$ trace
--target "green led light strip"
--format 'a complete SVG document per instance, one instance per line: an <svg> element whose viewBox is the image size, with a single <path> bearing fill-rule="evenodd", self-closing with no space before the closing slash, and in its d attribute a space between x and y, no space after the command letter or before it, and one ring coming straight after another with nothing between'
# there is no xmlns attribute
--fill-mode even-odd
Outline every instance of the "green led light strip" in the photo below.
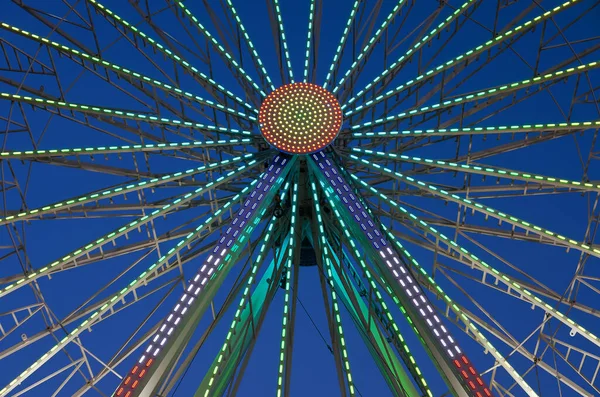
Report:
<svg viewBox="0 0 600 397"><path fill-rule="evenodd" d="M292 268L294 265L294 256L296 249L297 218L298 216L298 174L293 176L294 180L292 184L291 221L290 219L290 234L286 268L286 281L284 291L284 306L281 339L278 370L277 385L277 397L282 397L283 393L283 384L285 375L286 349L286 342L289 332L289 320L291 313L292 302L290 302L292 278ZM273 281L277 284L278 280Z"/></svg>
<svg viewBox="0 0 600 397"><path fill-rule="evenodd" d="M585 72L600 67L600 62L595 61L593 62L540 76L488 89L464 96L458 97L439 103L400 113L400 114L379 119L359 125L352 126L352 129L359 129L392 121L398 121L408 117L418 115L432 111L451 107L504 93L508 93L545 82ZM354 113L363 107L359 106L351 113ZM345 117L350 116L346 112Z"/></svg>
<svg viewBox="0 0 600 397"><path fill-rule="evenodd" d="M270 77L265 68L261 59L242 22L240 17L231 0L226 0L229 9L232 13L241 32L246 42L249 49L250 49L250 53L262 73L263 76L269 85L271 90L274 91L276 87L274 86Z"/></svg>
<svg viewBox="0 0 600 397"><path fill-rule="evenodd" d="M333 74L334 69L340 57L350 32L350 29L356 15L359 6L362 0L355 0L352 9L348 18L341 38L328 71L325 81L322 88L327 88L328 85Z"/></svg>
<svg viewBox="0 0 600 397"><path fill-rule="evenodd" d="M236 325L242 320L241 316L243 311L246 306L246 302L249 301L250 292L260 266L267 255L267 251L272 234L277 218L273 216L267 226L257 257L252 263L251 270L236 311L223 345L216 360L216 364L208 382L208 386L203 396L207 397L210 395L214 381L220 369L226 354L231 348L230 343L235 331ZM289 187L289 181L284 187L283 192L280 196L280 200L283 200L286 193Z"/></svg>
<svg viewBox="0 0 600 397"><path fill-rule="evenodd" d="M164 175L164 176L122 186L87 195L75 197L68 200L59 202L35 209L22 212L2 218L0 218L0 225L28 219L32 217L67 209L72 207L118 195L124 194L146 188L149 188L169 182L174 181L203 172L224 166L234 162L241 161L255 160L258 156L254 154L247 154L222 161L211 163L207 165L171 174Z"/></svg>
<svg viewBox="0 0 600 397"><path fill-rule="evenodd" d="M127 120L133 120L142 122L181 127L186 128L193 128L199 130L205 130L237 135L253 135L251 131L232 129L230 128L207 125L199 123L164 118L148 114L138 113L89 105L79 104L47 99L37 98L6 93L0 93L0 99L10 100L20 102L28 103L43 109L47 107L67 109L73 111L77 111L88 114L95 114L105 116L115 117Z"/></svg>
<svg viewBox="0 0 600 397"><path fill-rule="evenodd" d="M96 0L87 0L100 13L111 18L117 23L118 23L134 34L140 37L152 47L177 63L188 72L234 100L240 104L258 114L258 110L230 91L200 71L185 60L162 45L128 22Z"/></svg>
<svg viewBox="0 0 600 397"><path fill-rule="evenodd" d="M587 121L583 122L558 123L536 124L514 125L507 126L477 127L449 128L441 129L413 130L370 132L352 132L352 138L395 138L403 136L408 136L437 135L441 136L462 135L490 134L513 133L541 132L550 131L575 130L582 130L596 128L600 128L600 121Z"/></svg>
<svg viewBox="0 0 600 397"><path fill-rule="evenodd" d="M359 246L355 242L350 233L350 229L343 220L342 214L339 211L326 186L320 181L321 186L328 199L330 206L336 215L336 219L340 224L346 239L349 243L354 257L359 262L361 267L365 274L370 285L374 290L377 300L383 309L385 314L393 329L395 334L403 349L403 354L408 358L409 362L405 362L405 364L417 382L418 387L429 396L432 397L433 395L417 364L415 359L394 320L378 289L376 284L364 259L364 255L359 252ZM398 300L396 303L417 336L421 335L413 323L405 309Z"/></svg>
<svg viewBox="0 0 600 397"><path fill-rule="evenodd" d="M279 27L279 32L284 50L284 54L286 61L288 72L289 77L291 83L294 83L294 79L291 61L290 54L288 48L282 17L279 2L279 0L273 0L276 15Z"/></svg>
<svg viewBox="0 0 600 397"><path fill-rule="evenodd" d="M201 196L208 191L236 177L259 164L256 160L249 162L247 166L242 166L193 191L148 214L138 218L122 227L110 232L90 243L75 250L55 261L35 271L0 289L0 297L14 291L32 281L46 275L53 273L58 266L63 265L76 260L94 250L120 237L161 216L165 216L170 212L184 205Z"/></svg>
<svg viewBox="0 0 600 397"><path fill-rule="evenodd" d="M126 287L110 297L107 302L92 314L84 321L24 371L14 379L0 391L0 395L5 395L16 387L21 383L69 343L75 339L85 330L92 326L96 320L113 307L117 303L125 299L125 296L144 283L147 278L160 267L169 265L170 259L176 256L181 249L191 243L201 231L208 227L217 219L244 194L259 181L255 180L210 216L200 225L183 239L178 242L176 246L172 248L156 262L143 272Z"/></svg>
<svg viewBox="0 0 600 397"><path fill-rule="evenodd" d="M247 81L252 87L259 92L262 97L266 97L267 94L262 90L232 56L214 37L201 23L180 0L175 0L175 4L183 11L183 15L190 19L204 36L208 40L212 43L213 46L226 62L230 63Z"/></svg>
<svg viewBox="0 0 600 397"><path fill-rule="evenodd" d="M363 159L361 159L354 155L350 155L349 157L370 167L418 188L427 191L432 194L442 198L462 205L473 210L520 228L534 233L562 245L566 245L596 257L600 257L600 249L591 246L566 237L504 213L494 209L461 197L455 194L450 193L445 190L404 175Z"/></svg>
<svg viewBox="0 0 600 397"><path fill-rule="evenodd" d="M338 92L350 75L359 65L363 59L368 55L375 45L381 36L394 19L399 12L401 8L406 2L406 0L397 0L397 3L378 29L368 42L359 54L356 59L351 65L344 75L338 82L332 91L334 94Z"/></svg>
<svg viewBox="0 0 600 397"><path fill-rule="evenodd" d="M253 139L247 138L240 139L199 141L175 143L162 143L138 145L139 144L116 146L55 149L39 150L12 151L0 152L0 158L5 159L16 158L21 159L43 157L52 157L74 155L91 155L140 152L187 149L208 148L218 146L238 145L251 143Z"/></svg>
<svg viewBox="0 0 600 397"><path fill-rule="evenodd" d="M401 64L406 61L420 49L457 18L472 5L479 0L467 0L462 6L458 8L449 16L436 27L424 36L404 54L371 82L363 89L359 91L356 95L347 101L344 107L351 105L355 101L397 68Z"/></svg>
<svg viewBox="0 0 600 397"><path fill-rule="evenodd" d="M341 358L343 361L343 369L348 386L350 396L356 396L346 344L339 307L337 295L332 285L330 291L332 301L333 313L333 320L338 333L340 342ZM317 216L318 229L318 233L323 255L323 264L327 273L327 279L331 284L331 280L333 280L332 265L328 250L327 240L325 236L324 224L323 222L315 183L311 180L311 187L313 202L313 207Z"/></svg>
<svg viewBox="0 0 600 397"><path fill-rule="evenodd" d="M68 47L26 31L2 22L0 26L12 32L44 44L53 48L62 53L77 57L82 61L88 61L112 71L121 76L131 77L172 94L192 100L206 106L210 107L253 121L257 120L255 116L251 116L233 109L195 95L168 84L115 64L102 59Z"/></svg>
<svg viewBox="0 0 600 397"><path fill-rule="evenodd" d="M404 84L381 95L366 103L360 108L373 105L393 96L421 81L435 76L443 71L451 68L460 63L476 57L479 54L491 48L516 34L532 28L539 23L544 21L550 18L559 12L575 4L581 0L569 0L564 3L545 13L514 28L503 33L499 34L492 39L443 64L420 75L414 79L409 81ZM352 114L351 110L348 114Z"/></svg>
<svg viewBox="0 0 600 397"><path fill-rule="evenodd" d="M394 154L356 148L352 148L352 152L374 155L379 157L419 164L470 173L503 178L514 180L521 180L527 182L543 183L560 188L573 188L579 190L595 190L600 191L600 184L586 183L544 176L536 174L520 172L511 170L479 165L459 164L453 162L401 155Z"/></svg>
<svg viewBox="0 0 600 397"><path fill-rule="evenodd" d="M406 1L407 0L398 0L396 5L388 15L376 32L359 54L356 59L351 65L344 75L338 82L334 88L332 92L335 94L343 85L349 76L358 66L364 57L368 55L375 45L383 33L387 28L394 18L398 13Z"/></svg>
<svg viewBox="0 0 600 397"><path fill-rule="evenodd" d="M306 46L303 77L304 77L303 81L308 82L309 65L310 57L310 53L312 37L315 12L315 0L310 0L309 18L307 39Z"/></svg>

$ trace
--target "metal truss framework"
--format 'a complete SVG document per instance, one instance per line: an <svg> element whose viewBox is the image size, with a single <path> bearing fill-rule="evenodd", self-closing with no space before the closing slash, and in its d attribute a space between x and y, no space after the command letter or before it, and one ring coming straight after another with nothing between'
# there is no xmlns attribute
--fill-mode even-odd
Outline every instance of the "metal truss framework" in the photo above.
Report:
<svg viewBox="0 0 600 397"><path fill-rule="evenodd" d="M0 124L3 134L0 162L2 201L0 245L0 362L4 368L0 396L97 394L124 397L175 395L181 387L195 396L236 395L244 386L244 377L273 305L279 303L276 372L271 374L271 394L288 397L294 389L294 353L301 273L318 271L319 285L312 286L325 308L324 339L331 353L333 381L343 396L371 395L370 385L362 382L353 344L362 342L382 381L394 396L600 395L599 246L596 236L600 216L597 135L600 130L600 35L591 29L600 1L456 0L437 2L353 0L336 9L339 27L331 22L326 1L306 0L302 48L295 48L285 1L267 0L262 25L268 33L258 41L257 21L235 0L193 3L180 1L12 0L0 25ZM257 114L264 98L279 86L297 81L321 84L336 96L344 112L344 127L326 150L308 155L279 154L262 138ZM331 55L323 37L336 33ZM200 356L217 345L209 359Z"/></svg>

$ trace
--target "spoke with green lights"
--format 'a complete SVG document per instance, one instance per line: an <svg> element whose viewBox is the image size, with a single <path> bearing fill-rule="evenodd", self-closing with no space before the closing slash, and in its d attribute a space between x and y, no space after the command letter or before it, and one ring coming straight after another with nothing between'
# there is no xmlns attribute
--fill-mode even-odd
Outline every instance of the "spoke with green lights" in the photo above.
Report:
<svg viewBox="0 0 600 397"><path fill-rule="evenodd" d="M313 31L314 21L316 9L315 4L316 0L310 0L308 29L306 46L305 55L303 76L303 80L305 83L308 82L309 67L310 59L310 54Z"/></svg>
<svg viewBox="0 0 600 397"><path fill-rule="evenodd" d="M179 142L174 143L138 144L115 146L86 147L78 148L49 149L16 151L8 151L0 152L0 159L26 159L42 157L51 157L81 155L95 155L160 151L171 150L199 149L226 146L233 146L250 144L254 141L250 138L242 138L240 139L231 139L199 141Z"/></svg>
<svg viewBox="0 0 600 397"><path fill-rule="evenodd" d="M396 4L387 16L375 33L370 39L358 55L355 61L350 66L350 67L339 81L332 91L335 95L342 87L348 78L356 69L372 50L386 30L400 11L401 11L401 7L405 5L406 0L396 0Z"/></svg>
<svg viewBox="0 0 600 397"><path fill-rule="evenodd" d="M172 119L156 116L152 114L139 113L90 105L64 102L64 101L53 100L7 93L0 93L0 99L15 101L29 104L43 109L50 108L63 109L80 112L86 114L93 114L101 116L115 117L125 120L131 120L153 124L174 126L186 128L192 128L201 132L203 130L228 134L233 135L253 135L252 131L234 129L203 124L195 122Z"/></svg>
<svg viewBox="0 0 600 397"><path fill-rule="evenodd" d="M519 384L529 397L537 397L538 395L512 366L507 360L483 334L479 330L476 326L461 309L443 290L410 253L390 231L386 226L380 223L380 225L390 240L407 259L416 270L415 275L420 279L423 285L429 284L429 289L438 296L442 297L450 309L472 334L475 341L481 345L484 349L492 354L498 364L504 368L517 384ZM397 305L401 304L389 286L387 286L387 291Z"/></svg>
<svg viewBox="0 0 600 397"><path fill-rule="evenodd" d="M370 150L366 149L352 148L351 151L355 153L373 155L382 158L390 159L398 161L424 165L427 166L463 172L513 180L519 180L527 182L541 183L558 188L565 188L581 190L585 190L600 191L600 184L573 181L564 179L551 177L505 169L473 164L460 164L449 161L435 160L431 159Z"/></svg>
<svg viewBox="0 0 600 397"><path fill-rule="evenodd" d="M249 35L242 22L240 17L231 0L226 0L228 8L232 13L235 20L245 40L247 45L250 50L250 54L255 62L258 66L260 72L272 91L276 89L256 49Z"/></svg>
<svg viewBox="0 0 600 397"><path fill-rule="evenodd" d="M210 41L213 47L221 56L225 62L230 63L263 98L267 95L262 89L241 66L233 57L203 25L189 9L179 0L174 0L176 5L181 9L184 15L192 21L196 27L208 41Z"/></svg>
<svg viewBox="0 0 600 397"><path fill-rule="evenodd" d="M224 184L262 163L252 160L246 165L241 165L235 170L229 172L193 191L182 196L154 211L148 214L138 218L119 228L109 232L93 241L74 250L69 253L37 270L31 272L8 285L0 289L0 298L22 287L43 276L48 276L57 271L70 262L74 262L81 257L121 237L162 216L166 216L170 213L200 197L207 192L214 189L219 186Z"/></svg>
<svg viewBox="0 0 600 397"><path fill-rule="evenodd" d="M600 62L595 61L589 63L559 71L512 83L510 83L481 91L447 100L443 102L434 104L430 106L426 106L415 109L392 116L382 118L362 124L353 126L352 129L362 129L395 121L399 121L407 118L437 110L449 108L466 103L477 101L481 99L509 93L546 82L567 77L592 70L600 67ZM351 113L356 113L356 109ZM346 117L350 115L346 112Z"/></svg>
<svg viewBox="0 0 600 397"><path fill-rule="evenodd" d="M387 76L406 62L420 49L432 40L459 17L464 11L480 0L468 0L464 3L436 27L424 36L416 43L404 54L393 63L384 71L368 84L365 88L361 90L353 97L346 102L345 106L349 106L373 87L380 82Z"/></svg>
<svg viewBox="0 0 600 397"><path fill-rule="evenodd" d="M210 216L200 225L178 242L176 246L172 248L158 260L129 284L118 292L109 297L106 303L93 313L84 321L67 335L0 391L0 395L5 395L11 391L25 380L45 363L71 342L79 337L80 334L91 327L104 314L110 311L116 304L125 299L126 296L145 283L149 276L159 271L159 269L170 266L169 262L174 257L178 258L180 251L194 241L201 232L209 227L223 215L245 194L258 183L258 180L254 180L238 194L234 196Z"/></svg>
<svg viewBox="0 0 600 397"><path fill-rule="evenodd" d="M425 380L399 330L392 319L393 327L395 334L400 342L404 351L398 351L404 363L410 372L420 390L426 395L431 396L431 392L427 392L428 388ZM365 265L364 269L368 270L363 260L365 254L360 254L350 231L351 229L344 221L342 216L335 204L333 198L327 190L325 183L319 179L320 186L328 199L328 202L342 228L345 238L349 243L358 262ZM393 360L386 360L386 365L398 371L405 376L397 376L395 380L401 383L402 387L407 391L409 396L415 396L419 395L408 377L401 368L399 364L395 365ZM379 336L384 340L379 330L372 321L369 324L369 333L373 336ZM402 308L403 313L414 330L417 335L419 335L419 331L415 328L406 311ZM358 318L358 310L351 305L349 306L350 312L355 314ZM332 280L339 282L339 276L336 271L334 279L329 279L331 284ZM365 308L365 304L362 300L358 300L359 308ZM344 291L343 285L340 289L341 293L348 296L349 291ZM337 262L341 265L341 259L336 257ZM360 321L357 321L357 326L360 326ZM332 288L337 287L333 283ZM335 256L333 250L331 255ZM361 295L356 292L356 296ZM365 314L365 318L370 317ZM396 358L393 354L391 357Z"/></svg>
<svg viewBox="0 0 600 397"><path fill-rule="evenodd" d="M333 199L328 201L336 215L336 219L340 225L342 230L351 250L353 257L360 266L371 288L375 295L375 298L382 310L393 330L395 336L400 346L397 346L398 352L419 388L423 394L432 397L433 395L404 338L383 298L367 264L364 259L364 255L359 250L360 245L356 243L350 231L351 229L345 222ZM405 309L398 300L399 308L417 336L420 335ZM329 199L329 195L324 186L322 185L326 195ZM322 224L320 217L319 224ZM315 188L313 182L313 189Z"/></svg>
<svg viewBox="0 0 600 397"><path fill-rule="evenodd" d="M107 198L161 185L168 182L177 181L184 178L221 167L230 165L240 161L247 161L256 160L264 157L253 154L247 154L218 162L214 162L207 165L186 170L143 181L120 186L95 193L75 197L48 205L30 210L25 211L6 217L0 219L0 225L20 221L26 220L46 214L65 210L77 206Z"/></svg>
<svg viewBox="0 0 600 397"><path fill-rule="evenodd" d="M289 385L284 385L286 370L286 362L290 359L287 357L288 349L286 345L290 337L291 328L290 319L291 321L293 303L291 299L292 279L292 271L297 271L297 269L293 270L294 264L294 259L296 252L298 228L298 177L297 173L291 177L294 178L292 185L291 210L289 241L285 271L285 280L284 297L282 330L281 335L279 360L276 393L276 397L282 397L284 393L284 388L289 390Z"/></svg>
<svg viewBox="0 0 600 397"><path fill-rule="evenodd" d="M339 307L337 294L332 286L330 289L333 311L333 319L337 334L339 335L339 340L344 373L348 386L350 396L355 396L356 392L352 375L342 323ZM311 188L313 203L313 208L317 217L317 232L321 248L323 264L326 270L327 280L333 280L332 266L330 255L328 251L328 245L326 236L317 193L317 189L314 181L311 181Z"/></svg>
<svg viewBox="0 0 600 397"><path fill-rule="evenodd" d="M66 46L2 22L0 26L12 32L36 41L53 48L61 53L71 56L79 58L82 63L87 61L105 68L114 72L118 75L138 80L176 96L185 98L203 105L252 121L257 121L256 117L247 114L206 99L150 77L140 73L88 54Z"/></svg>
<svg viewBox="0 0 600 397"><path fill-rule="evenodd" d="M567 131L574 130L576 131L589 129L600 128L600 121L585 121L583 122L572 122L537 124L511 125L501 126L477 127L446 128L438 129L412 130L369 132L352 132L351 137L357 139L382 138L396 138L406 136L442 136L490 134L498 134L511 133L509 134L534 132L541 133L549 131Z"/></svg>
<svg viewBox="0 0 600 397"><path fill-rule="evenodd" d="M280 6L279 0L273 0L273 3L278 24L280 38L283 46L285 61L287 65L288 75L291 83L294 83L294 79L292 65L289 51L286 37L284 27Z"/></svg>
<svg viewBox="0 0 600 397"><path fill-rule="evenodd" d="M89 3L100 13L106 17L112 19L134 35L150 45L154 49L160 52L178 64L193 76L201 80L205 83L209 85L214 89L229 97L239 104L258 114L257 109L232 92L227 89L205 74L200 71L184 59L174 53L164 46L112 11L96 0L88 0Z"/></svg>
<svg viewBox="0 0 600 397"><path fill-rule="evenodd" d="M209 374L208 381L204 393L204 397L210 396L217 377L221 371L221 367L227 362L226 357L232 355L231 351L233 348L232 343L237 330L241 323L247 319L250 315L243 312L248 309L248 303L251 302L250 296L259 268L263 263L267 257L273 230L277 221L277 217L272 217L267 226L263 235L257 257L253 260L249 275L235 314L222 347L208 374ZM289 188L289 182L287 182L283 189L283 193L280 194L280 200L283 200L285 195ZM272 271L267 271L264 275L272 275ZM273 260L271 265L275 265L275 260ZM252 313L257 310L251 309Z"/></svg>
<svg viewBox="0 0 600 397"><path fill-rule="evenodd" d="M332 78L336 78L333 75L334 70L340 58L344 48L350 32L352 24L354 20L359 7L362 0L355 0L348 19L347 19L345 27L339 43L334 55L333 59L324 82L323 87L326 88Z"/></svg>
<svg viewBox="0 0 600 397"><path fill-rule="evenodd" d="M492 39L472 49L441 65L440 65L397 87L384 93L360 106L361 109L372 106L401 92L424 80L431 78L446 70L450 69L461 63L475 58L480 54L488 50L510 38L535 27L538 24L545 21L554 16L558 13L575 4L581 0L570 0L518 26L503 33L498 34ZM355 114L357 110L350 110L347 114ZM341 107L344 109L349 105L345 105Z"/></svg>
<svg viewBox="0 0 600 397"><path fill-rule="evenodd" d="M522 220L487 206L481 204L469 199L464 198L440 188L415 179L380 165L358 157L354 155L349 155L348 157L369 167L390 176L407 184L428 192L434 196L459 204L476 211L511 225L528 231L562 246L568 246L582 252L596 257L600 257L600 249L568 238L559 234Z"/></svg>
<svg viewBox="0 0 600 397"><path fill-rule="evenodd" d="M469 260L487 274L491 275L499 282L503 283L508 288L519 292L520 296L532 304L551 314L558 320L577 332L596 345L600 347L600 339L595 335L576 323L570 318L543 301L512 278L494 268L449 238L432 227L423 220L413 214L381 193L376 189L361 181L359 177L351 175L352 178L367 189L376 194L381 199L391 206L402 212L416 226L430 233L444 243L450 249Z"/></svg>

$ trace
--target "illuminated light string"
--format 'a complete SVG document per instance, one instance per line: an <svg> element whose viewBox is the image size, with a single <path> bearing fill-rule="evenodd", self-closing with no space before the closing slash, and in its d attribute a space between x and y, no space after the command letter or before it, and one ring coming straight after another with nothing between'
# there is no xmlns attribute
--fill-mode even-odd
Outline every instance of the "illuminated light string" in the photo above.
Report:
<svg viewBox="0 0 600 397"><path fill-rule="evenodd" d="M194 302L205 288L208 282L224 264L231 260L231 253L237 245L242 244L252 230L260 221L260 217L254 217L266 201L273 187L280 185L286 172L290 167L285 164L292 164L287 156L277 155L267 170L261 175L252 191L246 198L235 213L229 227L217 242L202 266L198 270L194 278L190 280L186 289L178 301L149 342L140 358L117 389L116 396L125 397L136 388L137 384L129 382L134 380L141 381L147 372L140 371L151 366L174 333L184 317L193 306Z"/></svg>
<svg viewBox="0 0 600 397"><path fill-rule="evenodd" d="M406 118L441 109L449 108L455 106L504 93L508 93L539 84L544 82L567 77L594 69L600 67L600 62L595 61L589 63L550 73L517 82L510 83L471 94L447 100L443 102L434 104L430 106L426 106L415 109L392 116L382 118L359 125L352 126L352 129L359 129L394 121L399 121ZM346 113L346 116L352 115L364 107L360 106L353 111Z"/></svg>
<svg viewBox="0 0 600 397"><path fill-rule="evenodd" d="M304 67L303 76L303 80L305 83L308 82L309 67L310 55L311 44L312 40L313 28L315 13L315 0L310 0L309 17L308 30L306 46L305 55Z"/></svg>
<svg viewBox="0 0 600 397"><path fill-rule="evenodd" d="M240 17L231 0L226 0L227 2L228 8L232 13L245 40L250 50L252 57L259 67L272 92L275 88L269 75L265 68L263 63L257 52L253 43L249 35L242 22Z"/></svg>
<svg viewBox="0 0 600 397"><path fill-rule="evenodd" d="M55 269L59 266L71 262L101 246L120 237L159 217L167 214L171 211L185 204L202 195L206 192L236 177L259 164L256 160L251 160L247 165L241 165L235 170L229 172L213 181L206 184L192 192L187 194L160 208L100 237L93 241L63 256L59 259L37 270L31 272L26 276L0 289L0 297L9 293L24 285L25 281L29 281L51 273Z"/></svg>
<svg viewBox="0 0 600 397"><path fill-rule="evenodd" d="M186 246L195 239L197 235L215 221L247 192L251 188L258 184L260 180L253 180L250 184L232 198L194 230L186 235L186 237L178 242L176 246L172 248L158 260L129 284L118 292L105 300L106 303L96 310L84 321L43 355L35 362L19 375L0 391L1 396L11 391L69 343L78 337L81 333L92 325L105 313L110 310L136 288L147 281L150 275L156 272L160 267L167 266L170 260L178 253L181 248ZM148 366L152 365L153 360L145 363L151 362Z"/></svg>
<svg viewBox="0 0 600 397"><path fill-rule="evenodd" d="M562 235L535 225L469 199L464 198L437 187L415 179L411 177L374 163L351 154L348 157L380 171L397 179L399 179L412 186L428 191L434 195L465 206L475 211L482 213L509 224L529 231L543 237L556 242L562 245L567 245L580 251L588 253L593 256L600 257L600 248L583 243L566 237Z"/></svg>
<svg viewBox="0 0 600 397"><path fill-rule="evenodd" d="M25 102L41 108L47 107L60 108L86 113L132 120L150 123L175 126L185 128L192 128L200 131L205 130L237 135L253 135L253 131L241 130L224 127L213 126L200 123L164 118L150 114L138 113L113 109L90 105L71 103L62 101L39 98L1 92L0 99L11 100L21 102Z"/></svg>
<svg viewBox="0 0 600 397"><path fill-rule="evenodd" d="M454 162L402 155L370 150L366 149L352 148L353 152L372 155L379 157L402 161L434 167L444 168L469 173L475 173L490 176L515 180L520 180L528 182L542 183L546 183L561 187L580 189L600 190L600 184L596 184L583 182L574 181L535 174L502 169L483 165L465 164L459 164Z"/></svg>
<svg viewBox="0 0 600 397"><path fill-rule="evenodd" d="M351 26L358 10L358 8L362 0L355 0L349 17L346 23L344 30L337 48L335 52L334 57L331 64L323 85L324 88L327 88L330 80L333 76L334 69L340 57L350 32Z"/></svg>
<svg viewBox="0 0 600 397"><path fill-rule="evenodd" d="M213 46L222 57L233 66L262 97L266 97L266 93L262 90L232 56L214 37L180 0L175 0L176 5L183 11L183 15L190 19L204 36L211 42Z"/></svg>
<svg viewBox="0 0 600 397"><path fill-rule="evenodd" d="M236 311L223 345L215 362L216 364L208 382L208 386L203 396L208 397L211 392L213 384L220 369L221 363L225 361L225 356L228 352L230 348L230 343L235 331L235 325L241 321L242 312L246 306L246 302L249 301L252 286L254 283L258 269L267 255L269 244L277 218L273 216L266 227L266 231L264 236L256 259L253 261L250 273ZM278 199L283 200L289 188L290 183L287 181Z"/></svg>
<svg viewBox="0 0 600 397"><path fill-rule="evenodd" d="M337 168L323 152L311 154L311 158L325 176L332 188L337 192L337 196L360 227L364 236L378 253L390 272L394 277L410 304L426 324L432 336L442 346L448 360L454 364L455 373L462 374L457 376L474 396L491 397L491 392L460 348L448 329L443 325L428 299L414 278L400 260L398 255L389 245L386 239L378 229L373 220L347 183L337 170Z"/></svg>
<svg viewBox="0 0 600 397"><path fill-rule="evenodd" d="M290 323L292 303L291 300L292 268L294 267L294 256L296 249L296 241L298 214L298 174L293 175L291 211L290 229L286 268L284 270L286 275L284 293L283 316L278 369L278 374L276 390L276 397L282 397L283 393L285 372L286 354L286 342L290 334ZM284 386L289 387L289 385Z"/></svg>
<svg viewBox="0 0 600 397"><path fill-rule="evenodd" d="M291 83L294 83L294 79L292 66L290 54L288 48L283 22L279 1L280 0L272 0L273 2L278 23L279 29L279 33L281 37L281 41L283 45L284 54L286 61L289 78Z"/></svg>
<svg viewBox="0 0 600 397"><path fill-rule="evenodd" d="M207 165L186 170L143 181L98 192L88 195L75 197L68 200L59 202L42 207L26 211L0 219L0 224L3 224L28 219L33 216L37 216L48 213L66 209L75 206L84 204L90 202L108 198L117 195L121 195L130 192L163 184L169 182L179 180L195 174L228 165L236 162L254 159L258 155L252 154L247 154L243 156L238 156L219 162L214 162Z"/></svg>
<svg viewBox="0 0 600 397"><path fill-rule="evenodd" d="M78 57L83 61L88 61L101 66L114 72L118 75L132 77L136 79L175 95L184 97L191 100L210 107L213 107L225 112L245 118L252 121L257 121L255 117L201 97L197 95L187 92L163 82L149 77L129 69L66 46L48 39L2 22L0 26L12 32L45 44L53 48L62 53Z"/></svg>
<svg viewBox="0 0 600 397"><path fill-rule="evenodd" d="M438 135L442 136L457 135L497 134L506 133L516 133L539 132L569 130L583 130L587 129L600 128L600 121L584 121L582 122L569 122L538 124L510 125L500 126L476 127L446 128L439 129L388 131L353 132L351 136L356 139L381 138L395 138L402 136Z"/></svg>
<svg viewBox="0 0 600 397"><path fill-rule="evenodd" d="M130 23L96 0L87 1L100 13L113 19L117 23L123 26L135 36L138 36L152 47L174 61L191 74L223 93L245 107L258 114L258 110L238 96L224 87L208 76L200 71L188 62L162 45Z"/></svg>
<svg viewBox="0 0 600 397"><path fill-rule="evenodd" d="M426 44L451 23L478 0L468 0L458 8L436 27L424 36L404 54L371 82L363 89L361 90L353 97L346 102L344 108L351 104L368 91L375 85L392 72L400 65L407 60L423 46Z"/></svg>
<svg viewBox="0 0 600 397"><path fill-rule="evenodd" d="M330 93L316 84L299 82L285 85L270 93L261 106L259 114L259 121L262 133L267 142L283 152L294 154L304 154L316 152L329 145L338 134L342 124L342 113L337 99Z"/></svg>
<svg viewBox="0 0 600 397"><path fill-rule="evenodd" d="M19 158L50 157L73 155L92 155L97 154L128 153L148 151L176 150L231 145L236 145L252 143L252 139L248 138L240 139L218 140L160 143L152 144L138 144L115 146L87 147L81 148L46 149L36 150L10 151L0 152L0 158L6 159L11 158Z"/></svg>
<svg viewBox="0 0 600 397"><path fill-rule="evenodd" d="M351 73L357 68L360 63L369 53L371 51L382 35L393 21L396 16L400 11L402 6L404 6L407 0L397 0L396 4L392 10L372 37L359 54L356 59L352 64L349 69L339 81L335 87L332 92L336 94L343 85L348 78Z"/></svg>
<svg viewBox="0 0 600 397"><path fill-rule="evenodd" d="M449 307L457 316L473 333L479 341L480 344L491 353L498 362L524 390L528 396L538 396L510 364L502 354L495 348L462 311L427 272L391 232L385 225L379 223L387 235L389 239L403 254L417 271L417 276L425 278L433 288L435 293L443 297ZM412 223L421 228L424 226L435 235L439 237L447 243L451 242L445 235L441 234L426 223L419 219L397 203L384 195L378 190L362 180L354 174L349 174L355 181L384 201L408 216ZM397 305L401 305L401 302L392 294L393 299ZM392 292L388 286L388 291Z"/></svg>
<svg viewBox="0 0 600 397"><path fill-rule="evenodd" d="M448 248L467 258L486 272L491 272L497 281L503 283L509 288L518 290L523 298L527 299L531 303L550 313L557 319L578 332L597 346L600 346L600 338L575 322L570 318L543 301L512 278L504 274L476 256L470 253L466 248L462 247L442 233L395 202L387 197L376 189L368 185L355 175L351 174L352 178L390 205L396 208L406 215L417 227L424 229L428 232L437 237L446 244Z"/></svg>
<svg viewBox="0 0 600 397"><path fill-rule="evenodd" d="M569 0L564 3L525 23L507 31L499 34L492 39L443 64L420 75L414 79L391 90L377 97L361 106L360 108L373 105L393 96L405 90L424 79L428 79L462 62L464 62L491 48L505 40L519 33L532 28L537 24L544 21L558 13L580 1L581 0ZM342 108L344 110L360 96L356 96L350 100L353 102L348 101ZM348 114L354 113L354 111L349 111Z"/></svg>
<svg viewBox="0 0 600 397"><path fill-rule="evenodd" d="M340 312L337 294L331 285L330 292L332 301L333 315L333 319L339 336L341 355L343 362L343 370L346 377L350 396L355 396L355 388L350 365ZM318 232L319 239L322 251L323 263L327 273L327 280L333 280L332 265L328 250L328 244L326 239L317 191L314 181L311 181L311 187L313 202L313 207L317 216Z"/></svg>

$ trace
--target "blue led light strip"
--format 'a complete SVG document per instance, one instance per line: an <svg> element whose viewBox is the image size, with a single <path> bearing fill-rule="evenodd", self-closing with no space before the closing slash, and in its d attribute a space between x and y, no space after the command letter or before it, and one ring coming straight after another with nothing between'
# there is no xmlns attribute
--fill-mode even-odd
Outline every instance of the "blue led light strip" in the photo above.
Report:
<svg viewBox="0 0 600 397"><path fill-rule="evenodd" d="M398 284L414 312L419 314L423 322L427 324L427 329L443 349L447 361L466 391L473 397L485 396L490 397L492 394L458 344L444 325L418 283L407 268L401 261L399 256L389 243L385 236L381 233L373 219L341 174L337 166L322 152L311 155L317 169L324 175L340 201L360 227L365 238L379 255Z"/></svg>

